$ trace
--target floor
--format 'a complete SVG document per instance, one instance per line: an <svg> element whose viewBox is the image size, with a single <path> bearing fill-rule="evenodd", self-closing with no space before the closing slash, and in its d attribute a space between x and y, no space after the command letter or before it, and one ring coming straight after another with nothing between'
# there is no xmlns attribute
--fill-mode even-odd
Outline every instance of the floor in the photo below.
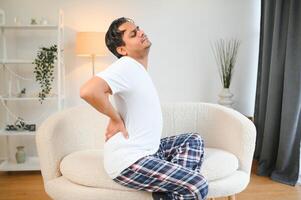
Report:
<svg viewBox="0 0 301 200"><path fill-rule="evenodd" d="M44 191L43 186L42 178L40 172L36 171L37 172L0 172L0 200L51 200ZM251 177L251 181L246 190L242 192L236 196L236 200L301 200L301 185L294 187L278 183L271 180L267 177L261 177L256 175L253 168ZM218 198L215 200L226 200L226 198Z"/></svg>

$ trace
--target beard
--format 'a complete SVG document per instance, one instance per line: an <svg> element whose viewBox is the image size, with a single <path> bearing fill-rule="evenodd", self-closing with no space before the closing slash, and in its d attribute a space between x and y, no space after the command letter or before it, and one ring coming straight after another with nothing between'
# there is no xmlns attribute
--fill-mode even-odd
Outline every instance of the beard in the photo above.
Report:
<svg viewBox="0 0 301 200"><path fill-rule="evenodd" d="M148 43L145 48L148 49L151 47L152 43L152 42L148 40L149 41L145 41Z"/></svg>

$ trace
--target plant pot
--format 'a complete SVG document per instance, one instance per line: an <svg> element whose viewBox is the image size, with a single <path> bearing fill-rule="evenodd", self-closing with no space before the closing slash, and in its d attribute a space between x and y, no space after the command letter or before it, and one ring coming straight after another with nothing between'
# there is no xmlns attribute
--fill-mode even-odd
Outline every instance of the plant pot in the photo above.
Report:
<svg viewBox="0 0 301 200"><path fill-rule="evenodd" d="M232 108L232 106L234 102L232 99L233 96L235 96L231 93L229 88L223 88L218 96L220 97L218 101L219 104L227 107Z"/></svg>

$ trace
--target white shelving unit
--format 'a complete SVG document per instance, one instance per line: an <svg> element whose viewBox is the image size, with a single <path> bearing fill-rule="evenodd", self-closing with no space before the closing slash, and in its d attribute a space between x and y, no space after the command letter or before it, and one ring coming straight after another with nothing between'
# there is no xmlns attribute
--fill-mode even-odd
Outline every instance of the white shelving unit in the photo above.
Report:
<svg viewBox="0 0 301 200"><path fill-rule="evenodd" d="M5 25L5 12L0 9L0 19L4 20L0 22L0 26L2 46L2 56L0 59L0 67L2 67L4 72L8 66L16 65L18 67L32 68L32 74L34 69L34 64L32 64L34 60L30 59L8 58L8 54L7 49L8 45L6 32L21 32L25 30L35 31L33 32L42 31L55 31L57 35L56 39L57 51L57 60L55 63L56 72L54 81L56 82L56 87L51 90L52 94L48 96L44 99L43 104L47 104L50 101L54 101L58 112L64 108L65 92L65 69L64 62L63 41L64 35L63 12L61 9L59 12L58 21L57 25ZM0 162L0 171L15 171L40 170L39 161L38 156L26 156L26 160L24 164L17 163L15 159L10 157L11 154L10 149L10 140L11 136L16 137L20 136L24 137L29 136L35 137L36 131L6 131L4 127L0 127L0 137L5 137L6 149L6 157L4 161ZM39 98L38 96L29 96L19 97L12 95L10 90L7 94L0 94L0 106L4 107L5 113L0 113L6 120L4 125L13 123L8 123L11 117L12 117L9 108L9 103L14 102L14 103L23 106L27 106L23 101L30 102L34 101L38 102ZM29 39L27 40L32 40L35 38L30 37L28 38L22 38L22 40ZM39 51L34 49L30 51ZM0 85L4 83L0 81ZM39 128L37 125L36 130ZM35 146L35 140L33 142ZM25 117L24 120L26 122Z"/></svg>
<svg viewBox="0 0 301 200"><path fill-rule="evenodd" d="M56 25L2 25L1 27L5 29L19 29L26 30L24 29L33 30L33 29L40 30L55 30L59 27Z"/></svg>

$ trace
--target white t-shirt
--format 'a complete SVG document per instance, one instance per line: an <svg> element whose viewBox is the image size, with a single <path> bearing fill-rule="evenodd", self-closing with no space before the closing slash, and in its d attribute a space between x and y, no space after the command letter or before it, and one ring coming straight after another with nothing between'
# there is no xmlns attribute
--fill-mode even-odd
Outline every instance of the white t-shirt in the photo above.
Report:
<svg viewBox="0 0 301 200"><path fill-rule="evenodd" d="M130 57L124 56L116 61L104 70L95 75L105 80L110 87L114 98L116 109L123 119L129 135L127 140L121 132L119 132L111 137L108 141L104 143L104 168L108 175L113 179L117 177L121 172L142 157L156 153L159 147L162 131L162 117L161 106L157 92L149 74L142 64Z"/></svg>

